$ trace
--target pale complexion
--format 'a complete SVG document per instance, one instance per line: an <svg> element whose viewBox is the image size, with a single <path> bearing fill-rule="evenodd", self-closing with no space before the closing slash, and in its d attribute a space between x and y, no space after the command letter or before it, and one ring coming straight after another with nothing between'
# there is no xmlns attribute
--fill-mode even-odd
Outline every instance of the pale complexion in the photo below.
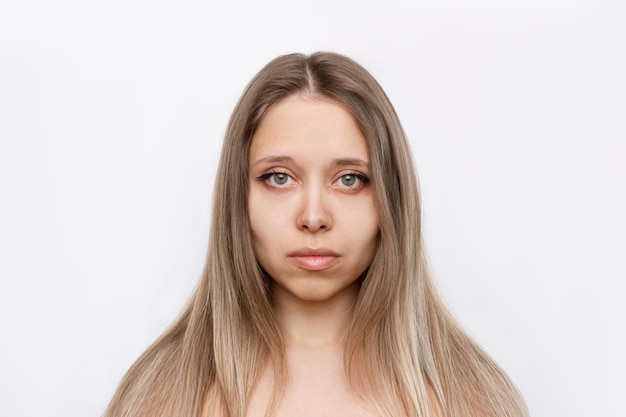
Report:
<svg viewBox="0 0 626 417"><path fill-rule="evenodd" d="M248 206L254 249L258 261L272 280L273 301L285 338L289 377L285 394L274 416L279 417L372 417L372 413L365 401L358 396L345 373L342 342L347 316L358 291L358 279L372 262L377 246L379 230L370 176L370 162L367 144L353 117L339 103L323 98L315 98L293 95L276 104L267 112L253 138L250 150L250 168ZM272 366L268 363L254 387L247 412L247 417L263 417L271 396L273 380ZM219 416L216 394L211 389L205 400L202 417ZM443 413L432 391L433 417L442 417Z"/></svg>
<svg viewBox="0 0 626 417"><path fill-rule="evenodd" d="M344 370L342 338L348 313L358 291L358 280L370 264L376 251L379 231L373 193L369 182L370 168L368 149L365 139L351 114L338 103L327 99L293 95L276 104L267 112L253 138L250 151L249 217L255 254L259 263L271 278L273 285L273 300L285 337L289 379L286 392L276 416L365 416L370 415L350 385ZM263 416L271 392L272 374L269 365L253 392L248 414L252 417Z"/></svg>

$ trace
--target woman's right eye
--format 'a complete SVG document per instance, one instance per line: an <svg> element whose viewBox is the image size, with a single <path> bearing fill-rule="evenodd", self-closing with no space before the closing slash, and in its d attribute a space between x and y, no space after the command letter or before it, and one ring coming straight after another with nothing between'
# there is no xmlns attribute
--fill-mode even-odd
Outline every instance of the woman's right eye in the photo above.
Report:
<svg viewBox="0 0 626 417"><path fill-rule="evenodd" d="M258 179L269 184L270 186L274 187L279 188L291 185L294 181L292 177L286 173L280 172L268 172L268 173L261 175Z"/></svg>

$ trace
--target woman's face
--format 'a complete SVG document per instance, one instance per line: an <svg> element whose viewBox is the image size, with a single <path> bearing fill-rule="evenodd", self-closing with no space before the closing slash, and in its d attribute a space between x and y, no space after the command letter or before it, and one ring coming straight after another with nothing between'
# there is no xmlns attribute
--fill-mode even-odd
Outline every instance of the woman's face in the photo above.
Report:
<svg viewBox="0 0 626 417"><path fill-rule="evenodd" d="M325 301L355 288L357 279L370 265L377 249L379 228L372 187L369 183L370 163L366 141L351 114L336 102L327 99L309 98L293 95L272 106L261 122L252 140L250 151L250 168L248 208L254 250L258 262L273 279L277 289L304 301Z"/></svg>

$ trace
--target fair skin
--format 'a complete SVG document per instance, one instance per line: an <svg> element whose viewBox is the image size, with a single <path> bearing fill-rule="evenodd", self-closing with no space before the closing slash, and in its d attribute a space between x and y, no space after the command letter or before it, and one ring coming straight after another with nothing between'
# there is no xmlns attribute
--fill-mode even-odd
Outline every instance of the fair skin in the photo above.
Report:
<svg viewBox="0 0 626 417"><path fill-rule="evenodd" d="M347 377L343 360L343 338L348 315L359 289L358 279L371 263L376 252L379 230L373 192L369 183L370 169L368 147L356 122L341 104L325 98L292 95L270 108L256 131L251 143L248 209L254 249L257 260L272 280L273 303L285 340L285 351L288 370L288 383L274 416L279 417L370 417L375 415ZM273 367L268 362L253 389L247 411L247 417L263 417L269 404L273 385ZM209 390L200 417L220 416L215 392ZM432 392L433 417L443 417L442 412Z"/></svg>
<svg viewBox="0 0 626 417"><path fill-rule="evenodd" d="M369 159L367 143L353 117L339 103L326 99L293 95L274 105L265 115L252 140L250 151L250 170L248 204L249 218L256 259L272 280L273 304L284 335L288 378L286 390L275 413L275 417L320 417L327 416L368 417L372 415L349 381L344 368L342 341L349 312L358 291L358 280L371 263L376 251L379 231L373 193L369 181ZM247 413L248 417L263 417L269 403L273 384L272 366L268 363L254 387ZM205 417L217 414L209 405L209 394L203 413Z"/></svg>

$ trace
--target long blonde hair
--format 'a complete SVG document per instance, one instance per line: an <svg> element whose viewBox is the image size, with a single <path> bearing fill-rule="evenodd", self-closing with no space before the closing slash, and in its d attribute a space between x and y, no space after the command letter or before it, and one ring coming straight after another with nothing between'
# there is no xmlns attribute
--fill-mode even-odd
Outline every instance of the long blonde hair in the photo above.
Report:
<svg viewBox="0 0 626 417"><path fill-rule="evenodd" d="M252 248L247 211L248 177L248 153L252 136L269 107L291 95L298 94L329 98L342 103L353 115L367 141L371 162L371 173L380 225L380 243L375 258L364 276L348 325L344 358L348 375L359 373L364 393L382 417L410 416L431 417L437 407L448 417L527 417L524 400L504 373L463 331L448 313L436 292L428 271L422 243L418 185L405 134L390 102L380 86L362 66L342 55L324 52L310 55L292 54L278 57L265 66L247 86L234 110L227 128L216 180L212 226L206 264L199 284L181 315L127 372L105 413L105 417L197 417L208 392L212 392L224 417L244 417L251 392L262 366L270 361L275 371L274 407L288 379L284 355L284 342L272 308L268 279L257 263Z"/></svg>

